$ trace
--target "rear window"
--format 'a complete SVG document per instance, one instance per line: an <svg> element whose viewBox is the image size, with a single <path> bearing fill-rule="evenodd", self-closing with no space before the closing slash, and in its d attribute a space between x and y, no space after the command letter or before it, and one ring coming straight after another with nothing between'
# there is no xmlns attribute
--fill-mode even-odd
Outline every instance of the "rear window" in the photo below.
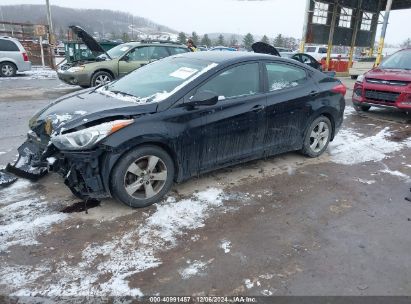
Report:
<svg viewBox="0 0 411 304"><path fill-rule="evenodd" d="M13 42L9 40L0 39L0 51L19 51L19 49L17 45Z"/></svg>

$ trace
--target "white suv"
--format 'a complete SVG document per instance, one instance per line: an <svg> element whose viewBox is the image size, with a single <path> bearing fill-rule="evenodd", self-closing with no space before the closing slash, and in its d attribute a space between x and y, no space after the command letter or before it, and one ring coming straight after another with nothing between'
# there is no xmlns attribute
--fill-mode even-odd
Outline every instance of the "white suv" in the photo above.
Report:
<svg viewBox="0 0 411 304"><path fill-rule="evenodd" d="M18 40L10 37L4 37L0 36L0 77L10 77L15 76L17 71L21 72L31 70L31 63L28 58L27 54L24 48Z"/></svg>

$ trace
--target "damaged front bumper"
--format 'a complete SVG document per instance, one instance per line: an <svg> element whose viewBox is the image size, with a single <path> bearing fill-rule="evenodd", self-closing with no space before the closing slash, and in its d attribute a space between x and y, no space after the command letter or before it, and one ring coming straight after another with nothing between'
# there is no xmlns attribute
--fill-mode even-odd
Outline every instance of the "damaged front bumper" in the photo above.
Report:
<svg viewBox="0 0 411 304"><path fill-rule="evenodd" d="M15 175L21 177L35 181L46 175L49 171L55 172L62 176L66 185L69 187L73 194L82 199L97 199L110 197L110 193L106 188L101 177L100 166L100 160L104 152L101 148L93 151L60 151L51 144L49 140L41 140L34 132L29 131L27 140L18 149L19 157L15 163L7 165L6 171ZM9 184L15 181L13 176L5 173L0 176Z"/></svg>
<svg viewBox="0 0 411 304"><path fill-rule="evenodd" d="M6 171L20 177L26 178L31 180L36 181L47 174L48 172L47 162L44 161L49 153L49 146L42 144L41 140L37 136L34 132L30 131L28 134L28 137L25 143L24 143L18 148L19 156L17 160L14 164L7 164Z"/></svg>

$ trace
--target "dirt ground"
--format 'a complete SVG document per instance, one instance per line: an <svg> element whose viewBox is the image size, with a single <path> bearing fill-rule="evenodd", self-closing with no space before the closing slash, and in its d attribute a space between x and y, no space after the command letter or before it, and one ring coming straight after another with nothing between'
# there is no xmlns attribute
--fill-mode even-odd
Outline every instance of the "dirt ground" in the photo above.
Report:
<svg viewBox="0 0 411 304"><path fill-rule="evenodd" d="M132 295L243 295L258 296L281 295L411 295L411 237L408 233L411 226L411 203L404 199L409 193L411 185L411 115L391 110L372 109L367 113L358 114L352 109L349 90L344 126L325 154L317 159L309 159L297 153L290 153L217 171L175 186L167 199L148 208L133 210L113 200L103 200L100 205L85 212L61 213L62 209L78 202L65 187L61 178L52 174L37 183L20 180L11 186L0 190L0 293L7 295L82 296ZM4 166L15 158L17 146L24 140L29 117L55 97L73 91L72 87L64 86L52 75L44 79L26 77L16 80L0 79L0 135L0 165ZM343 79L351 89L354 81Z"/></svg>

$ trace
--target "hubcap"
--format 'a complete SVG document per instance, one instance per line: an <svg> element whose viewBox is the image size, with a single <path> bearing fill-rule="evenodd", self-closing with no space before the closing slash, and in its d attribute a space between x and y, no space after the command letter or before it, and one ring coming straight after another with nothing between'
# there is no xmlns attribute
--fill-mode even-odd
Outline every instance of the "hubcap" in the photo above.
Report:
<svg viewBox="0 0 411 304"><path fill-rule="evenodd" d="M164 162L158 157L151 155L141 157L134 162L130 164L125 174L124 183L125 188L128 194L133 197L139 199L148 199L159 193L163 188L167 179L167 168Z"/></svg>
<svg viewBox="0 0 411 304"><path fill-rule="evenodd" d="M12 66L8 65L3 65L2 68L2 74L6 76L12 76L14 71L14 68Z"/></svg>
<svg viewBox="0 0 411 304"><path fill-rule="evenodd" d="M310 146L311 150L317 153L318 152L322 150L327 143L328 142L329 134L330 134L328 124L324 122L319 122L312 131L310 135Z"/></svg>
<svg viewBox="0 0 411 304"><path fill-rule="evenodd" d="M100 85L105 84L111 81L110 77L106 75L100 75L96 78L95 83L96 85Z"/></svg>

